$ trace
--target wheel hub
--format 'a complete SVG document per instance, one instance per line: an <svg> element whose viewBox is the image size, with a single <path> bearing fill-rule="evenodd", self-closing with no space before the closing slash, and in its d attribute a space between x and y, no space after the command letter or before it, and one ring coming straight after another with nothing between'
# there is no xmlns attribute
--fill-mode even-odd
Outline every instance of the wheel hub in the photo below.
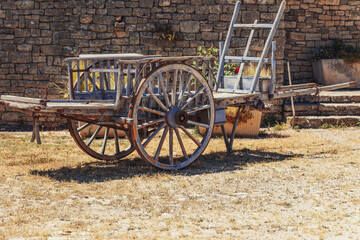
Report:
<svg viewBox="0 0 360 240"><path fill-rule="evenodd" d="M175 128L179 126L180 125L184 126L187 122L189 119L188 114L184 111L177 107L174 107L167 112L166 117L166 121L170 127Z"/></svg>

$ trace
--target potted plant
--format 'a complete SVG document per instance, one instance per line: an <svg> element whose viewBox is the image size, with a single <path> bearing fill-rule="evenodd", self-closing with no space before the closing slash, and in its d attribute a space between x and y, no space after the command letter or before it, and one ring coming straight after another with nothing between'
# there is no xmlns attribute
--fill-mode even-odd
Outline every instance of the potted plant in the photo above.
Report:
<svg viewBox="0 0 360 240"><path fill-rule="evenodd" d="M360 88L360 47L356 48L352 46L344 44L343 40L337 39L332 46L328 47L322 47L314 51L311 56L310 59L312 62L314 77L317 82L322 85L329 85L348 82L352 81L356 81L356 86L353 88Z"/></svg>

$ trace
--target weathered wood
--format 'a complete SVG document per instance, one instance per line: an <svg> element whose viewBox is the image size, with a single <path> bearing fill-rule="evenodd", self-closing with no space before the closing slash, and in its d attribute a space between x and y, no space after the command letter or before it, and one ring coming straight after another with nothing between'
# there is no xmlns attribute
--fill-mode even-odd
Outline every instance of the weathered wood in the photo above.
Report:
<svg viewBox="0 0 360 240"><path fill-rule="evenodd" d="M258 23L250 24L241 24L237 23L232 27L239 28L272 28L273 26L273 24L256 24Z"/></svg>
<svg viewBox="0 0 360 240"><path fill-rule="evenodd" d="M97 102L99 103L91 102L87 103L73 102L48 102L46 108L66 109L113 109L115 108L115 104L113 103L105 103Z"/></svg>
<svg viewBox="0 0 360 240"><path fill-rule="evenodd" d="M316 86L318 84L314 83L308 83L304 84L298 84L294 85L278 86L276 88L277 91L284 91L294 89L294 90L296 89L311 88Z"/></svg>
<svg viewBox="0 0 360 240"><path fill-rule="evenodd" d="M8 95L1 95L0 99L3 100L8 101L19 102L24 103L41 104L46 100L39 98L32 98L16 96Z"/></svg>
<svg viewBox="0 0 360 240"><path fill-rule="evenodd" d="M225 59L225 61L231 63L248 62L258 62L262 59L259 57L244 57L230 56L226 56ZM269 63L270 61L270 59L266 58L264 58L264 62Z"/></svg>
<svg viewBox="0 0 360 240"><path fill-rule="evenodd" d="M34 142L36 139L37 144L41 144L40 132L39 127L39 118L38 116L34 116L33 119L33 129L32 136L30 142Z"/></svg>

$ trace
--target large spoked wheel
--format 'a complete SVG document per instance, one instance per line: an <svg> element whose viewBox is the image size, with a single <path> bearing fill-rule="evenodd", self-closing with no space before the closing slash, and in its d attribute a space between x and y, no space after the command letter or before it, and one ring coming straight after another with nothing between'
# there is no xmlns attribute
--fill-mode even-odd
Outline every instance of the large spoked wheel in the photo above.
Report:
<svg viewBox="0 0 360 240"><path fill-rule="evenodd" d="M116 160L120 159L130 154L135 150L125 131L105 126L102 126L95 124L87 122L83 122L72 120L68 120L68 125L70 133L73 138L77 144L84 152L93 157L101 160L105 160L109 161Z"/></svg>
<svg viewBox="0 0 360 240"><path fill-rule="evenodd" d="M214 101L211 89L206 80L196 69L184 64L169 64L160 67L151 72L140 84L132 103L132 110L130 115L134 122L131 127L131 135L136 148L140 156L147 162L156 167L167 170L177 170L185 167L192 163L202 154L210 140L214 125L215 113ZM198 134L199 127L206 130L203 136Z"/></svg>
<svg viewBox="0 0 360 240"><path fill-rule="evenodd" d="M132 153L135 149L126 132L115 128L96 124L96 120L89 122L91 120L85 121L79 121L68 119L68 127L71 135L78 146L87 154L97 159L109 161L118 160ZM74 90L78 88L78 83L80 89L84 88L87 85L90 92L94 88L99 89L100 79L100 75L93 73L91 80L83 74L79 74L74 85ZM105 74L104 75L106 86L111 85L112 79ZM98 67L99 63L95 63L91 66L87 67L88 70L94 67ZM93 81L98 84L92 85ZM88 84L85 84L86 80Z"/></svg>

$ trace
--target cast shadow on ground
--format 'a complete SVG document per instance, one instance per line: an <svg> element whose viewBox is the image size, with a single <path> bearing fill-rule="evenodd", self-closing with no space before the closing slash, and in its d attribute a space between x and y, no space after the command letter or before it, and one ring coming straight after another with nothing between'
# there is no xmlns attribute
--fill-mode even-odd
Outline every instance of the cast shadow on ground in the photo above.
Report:
<svg viewBox="0 0 360 240"><path fill-rule="evenodd" d="M31 174L35 175L48 177L60 181L74 181L79 183L102 182L114 180L125 179L131 178L137 176L145 175L149 177L159 174L180 175L196 175L239 170L243 169L248 163L260 163L284 161L284 160L300 155L288 155L271 152L266 152L255 150L244 149L242 150L236 150L231 153L231 155L227 156L226 152L219 152L208 154L204 154L196 161L193 164L182 170L176 171L166 171L157 169L146 164L142 159L138 158L131 160L125 158L115 162L106 162L98 161L84 164L78 167L73 168L65 167L59 169L55 169L39 171L37 170L31 171Z"/></svg>

